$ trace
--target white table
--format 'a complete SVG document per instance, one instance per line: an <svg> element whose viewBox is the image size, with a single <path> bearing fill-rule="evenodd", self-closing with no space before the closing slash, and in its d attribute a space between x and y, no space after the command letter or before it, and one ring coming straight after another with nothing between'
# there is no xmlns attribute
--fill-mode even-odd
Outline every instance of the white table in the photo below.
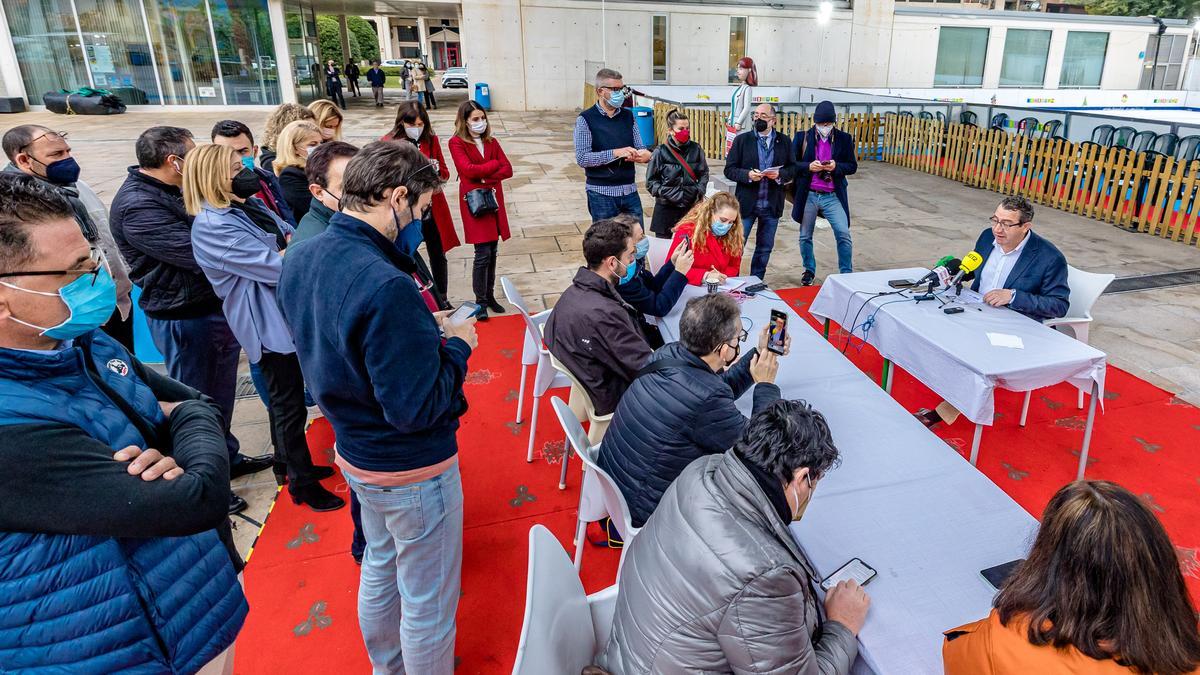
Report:
<svg viewBox="0 0 1200 675"><path fill-rule="evenodd" d="M972 465L977 461L983 426L994 423L994 391L998 388L1024 392L1068 382L1092 394L1076 478L1084 476L1097 403L1102 398L1107 360L1103 352L1009 309L991 307L980 303L966 305L963 313L948 315L942 311L942 300L913 301L922 291L905 291L900 294L878 295L896 291L888 286L888 279L924 277L927 269L907 269L832 275L824 282L809 311L814 315L836 323L876 348L885 359L882 385L890 393L893 365L902 367L956 408L976 426L970 456ZM1024 348L992 346L988 333L1020 337ZM952 292L943 292L942 299L954 298Z"/></svg>
<svg viewBox="0 0 1200 675"><path fill-rule="evenodd" d="M865 625L859 636L860 652L854 671L887 674L942 673L942 631L987 616L994 593L978 571L1025 556L1038 523L982 474L946 446L782 302L764 293L742 305L742 313L752 321L747 347L754 344L772 309L787 310L792 343L790 355L781 359L776 381L786 399L805 399L826 417L843 462L821 481L802 521L791 528L820 575L827 576L853 557L860 557L879 572L867 588L873 602ZM679 315L688 298L705 293L703 289L689 286L673 311L660 322L666 339L677 339ZM737 401L744 414L751 411L752 395L749 391Z"/></svg>

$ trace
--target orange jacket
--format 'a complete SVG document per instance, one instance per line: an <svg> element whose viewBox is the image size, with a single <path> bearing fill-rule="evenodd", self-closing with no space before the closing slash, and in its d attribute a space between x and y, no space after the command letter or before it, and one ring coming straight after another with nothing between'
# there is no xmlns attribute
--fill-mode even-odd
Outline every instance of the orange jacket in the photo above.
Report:
<svg viewBox="0 0 1200 675"><path fill-rule="evenodd" d="M1053 645L1035 646L1027 640L1027 621L1011 620L1007 627L1001 624L997 611L993 610L989 616L978 621L947 631L943 651L944 670L947 675L1020 675L1035 673L1039 675L1126 675L1137 672L1112 660L1097 660L1085 655L1075 648L1057 649Z"/></svg>

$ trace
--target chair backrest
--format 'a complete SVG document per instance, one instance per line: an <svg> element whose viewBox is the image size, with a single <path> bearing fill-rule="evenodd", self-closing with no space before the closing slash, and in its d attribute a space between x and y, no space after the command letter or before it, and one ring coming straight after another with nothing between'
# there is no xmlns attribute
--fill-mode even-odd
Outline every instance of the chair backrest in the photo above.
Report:
<svg viewBox="0 0 1200 675"><path fill-rule="evenodd" d="M1162 153L1148 149L1144 154L1144 160L1143 169L1152 170L1157 159L1167 157Z"/></svg>
<svg viewBox="0 0 1200 675"><path fill-rule="evenodd" d="M1122 126L1113 129L1108 140L1108 145L1123 148L1130 148L1138 131L1133 126ZM1092 135L1095 136L1095 131Z"/></svg>
<svg viewBox="0 0 1200 675"><path fill-rule="evenodd" d="M1135 152L1143 152L1149 149L1150 144L1156 136L1156 132L1145 130L1136 133L1130 142L1126 147L1130 148Z"/></svg>
<svg viewBox="0 0 1200 675"><path fill-rule="evenodd" d="M650 236L650 245L646 260L652 274L656 274L667 261L667 255L671 247L672 239L666 239Z"/></svg>
<svg viewBox="0 0 1200 675"><path fill-rule="evenodd" d="M525 615L512 675L542 675L548 673L580 673L584 667L592 664L597 651L596 636L587 595L571 560L563 547L551 532L541 524L531 527L529 538L529 556Z"/></svg>
<svg viewBox="0 0 1200 675"><path fill-rule="evenodd" d="M1157 135L1150 145L1148 149L1168 155L1174 155L1175 147L1178 142L1178 136L1172 132L1162 133Z"/></svg>
<svg viewBox="0 0 1200 675"><path fill-rule="evenodd" d="M538 326L533 320L527 308L525 301L513 283L505 275L500 278L503 291L509 303L516 307L521 315L525 323L528 336L532 343L540 348L543 343L541 331Z"/></svg>
<svg viewBox="0 0 1200 675"><path fill-rule="evenodd" d="M918 118L924 120L933 120L934 118L933 114L927 111L922 110L918 114Z"/></svg>
<svg viewBox="0 0 1200 675"><path fill-rule="evenodd" d="M902 116L909 117L913 117L913 113L911 111L903 110L905 111L900 111L899 115Z"/></svg>
<svg viewBox="0 0 1200 675"><path fill-rule="evenodd" d="M970 111L962 111L959 115L959 123L966 125L975 125L977 122L977 113Z"/></svg>
<svg viewBox="0 0 1200 675"><path fill-rule="evenodd" d="M572 384L573 389L578 391L583 401L585 411L590 419L596 416L595 409L587 390L570 370L559 360L552 353L550 356L551 363L554 368L568 377Z"/></svg>
<svg viewBox="0 0 1200 675"><path fill-rule="evenodd" d="M1065 318L1076 318L1091 319L1091 310L1094 304L1103 292L1111 283L1115 279L1115 275L1110 273L1093 273L1084 271L1068 265L1068 284L1070 288L1069 308Z"/></svg>
<svg viewBox="0 0 1200 675"><path fill-rule="evenodd" d="M1062 125L1062 120L1051 120L1043 125L1042 136L1044 138L1054 138L1058 131Z"/></svg>
<svg viewBox="0 0 1200 675"><path fill-rule="evenodd" d="M551 403L575 451L586 466L583 492L592 492L594 484L599 490L599 496L605 513L595 516L599 511L594 503L588 509L585 503L580 510L592 512L579 516L586 520L607 515L613 519L627 546L638 530L632 526L632 518L626 500L613 479L596 462L598 446L589 446L586 436L578 438L577 433L582 434L582 427L569 406L558 397L551 397ZM580 504L588 500L589 495L585 495Z"/></svg>
<svg viewBox="0 0 1200 675"><path fill-rule="evenodd" d="M1093 129L1090 139L1091 142L1106 146L1110 143L1114 130L1113 125L1107 124L1102 124Z"/></svg>
<svg viewBox="0 0 1200 675"><path fill-rule="evenodd" d="M596 647L598 652L604 649L608 642L614 620L616 601L618 597L618 586L615 584L609 587L588 596L588 601L591 611L594 629Z"/></svg>
<svg viewBox="0 0 1200 675"><path fill-rule="evenodd" d="M1007 124L1009 117L1006 113L997 113L992 118L990 122L990 128L995 129L1003 129Z"/></svg>
<svg viewBox="0 0 1200 675"><path fill-rule="evenodd" d="M1039 120L1034 117L1026 117L1019 121L1017 129L1018 133L1032 138L1039 126Z"/></svg>
<svg viewBox="0 0 1200 675"><path fill-rule="evenodd" d="M1197 153L1200 148L1200 135L1191 135L1181 139L1176 147L1175 156L1178 160L1189 162L1197 158Z"/></svg>
<svg viewBox="0 0 1200 675"><path fill-rule="evenodd" d="M947 119L944 113L940 111L936 111L935 115L937 120L944 125L946 123Z"/></svg>

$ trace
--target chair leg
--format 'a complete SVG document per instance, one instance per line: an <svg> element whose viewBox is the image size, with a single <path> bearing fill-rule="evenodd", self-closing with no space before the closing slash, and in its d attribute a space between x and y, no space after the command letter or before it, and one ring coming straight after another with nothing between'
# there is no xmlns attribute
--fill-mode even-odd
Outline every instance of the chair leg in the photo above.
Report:
<svg viewBox="0 0 1200 675"><path fill-rule="evenodd" d="M565 490L569 459L571 455L571 447L568 441L564 441L564 448L561 472L560 476L559 489L561 490Z"/></svg>
<svg viewBox="0 0 1200 675"><path fill-rule="evenodd" d="M577 519L575 535L575 546L574 565L578 573L581 568L582 557L585 546L586 532L587 523L581 519Z"/></svg>
<svg viewBox="0 0 1200 675"><path fill-rule="evenodd" d="M539 408L540 397L533 397L531 420L527 453L527 462L530 463L533 461L533 455Z"/></svg>
<svg viewBox="0 0 1200 675"><path fill-rule="evenodd" d="M1026 392L1024 400L1019 424L1022 428L1026 425L1027 415L1030 403L1032 392L1032 390Z"/></svg>
<svg viewBox="0 0 1200 675"><path fill-rule="evenodd" d="M1081 388L1078 392L1077 406L1080 410L1084 409L1085 395L1084 391Z"/></svg>
<svg viewBox="0 0 1200 675"><path fill-rule="evenodd" d="M528 366L526 365L522 365L521 370L521 375L519 388L518 403L515 421L516 424L521 424L523 420L522 418L523 406L523 396L526 382Z"/></svg>

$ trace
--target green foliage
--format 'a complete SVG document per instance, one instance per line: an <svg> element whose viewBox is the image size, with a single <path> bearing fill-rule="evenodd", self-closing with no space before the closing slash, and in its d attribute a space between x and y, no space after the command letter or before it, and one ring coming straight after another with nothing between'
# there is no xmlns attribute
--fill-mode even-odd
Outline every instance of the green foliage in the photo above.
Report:
<svg viewBox="0 0 1200 675"><path fill-rule="evenodd" d="M347 16L348 28L352 41L356 41L361 60L368 61L381 58L380 47L376 31L368 21L358 16Z"/></svg>
<svg viewBox="0 0 1200 675"><path fill-rule="evenodd" d="M347 22L350 52L350 56L355 62L369 61L380 57L380 49L376 32L369 22L357 16L347 16ZM322 64L331 58L341 67L346 65L342 55L339 22L336 16L316 15L320 57Z"/></svg>
<svg viewBox="0 0 1200 675"><path fill-rule="evenodd" d="M1084 4L1089 14L1124 16L1142 16L1153 15L1162 18L1176 18L1189 19L1200 14L1200 0L1085 0Z"/></svg>

